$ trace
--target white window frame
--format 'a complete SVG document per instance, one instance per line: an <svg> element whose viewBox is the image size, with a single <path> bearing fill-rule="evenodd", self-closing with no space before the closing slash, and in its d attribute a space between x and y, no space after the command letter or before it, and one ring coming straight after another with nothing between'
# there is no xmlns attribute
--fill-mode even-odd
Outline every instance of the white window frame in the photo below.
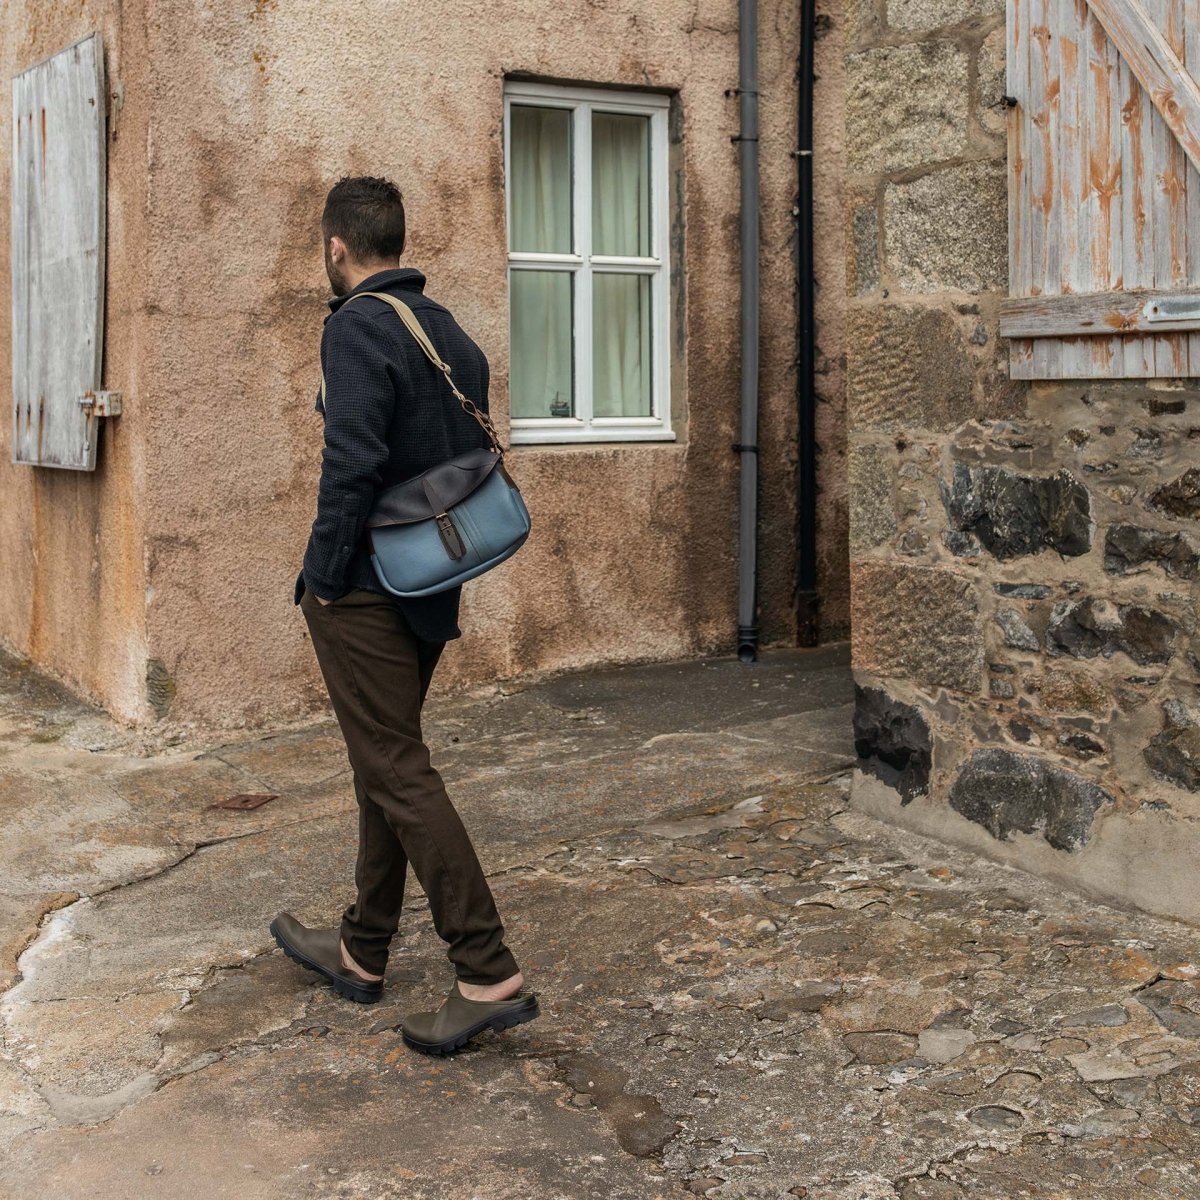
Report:
<svg viewBox="0 0 1200 1200"><path fill-rule="evenodd" d="M510 310L512 272L529 269L566 271L574 274L573 328L574 416L569 418L510 418L511 444L578 443L675 440L670 418L670 304L668 127L669 97L659 94L542 84L509 80L504 86L504 129L507 229L512 231L512 191L510 187L511 113L512 103L570 109L571 113L571 142L573 245L578 253L557 254L508 251ZM592 366L592 275L607 272L652 275L651 354L652 417L593 417ZM649 257L601 256L592 254L591 115L593 111L642 115L650 118L650 170L651 240Z"/></svg>

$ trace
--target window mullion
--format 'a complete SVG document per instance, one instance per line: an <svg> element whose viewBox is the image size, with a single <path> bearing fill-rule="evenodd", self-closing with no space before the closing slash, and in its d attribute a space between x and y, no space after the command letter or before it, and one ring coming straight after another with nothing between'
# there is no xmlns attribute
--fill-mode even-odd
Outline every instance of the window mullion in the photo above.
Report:
<svg viewBox="0 0 1200 1200"><path fill-rule="evenodd" d="M583 260L576 272L576 301L574 307L577 416L582 420L585 429L590 429L593 413L592 278L591 261L592 240L591 105L582 102L575 110L575 119L578 127L573 142L574 153L573 174L576 191L576 211L578 215L576 231L577 251Z"/></svg>
<svg viewBox="0 0 1200 1200"><path fill-rule="evenodd" d="M577 255L560 255L547 253L527 252L510 252L508 257L510 265L517 269L527 268L536 269L573 269L579 261Z"/></svg>
<svg viewBox="0 0 1200 1200"><path fill-rule="evenodd" d="M666 427L670 425L669 366L669 333L670 311L669 280L669 206L668 201L669 179L667 113L661 109L651 116L651 148L650 179L652 214L651 251L660 265L651 285L653 290L652 348L652 414L660 419Z"/></svg>

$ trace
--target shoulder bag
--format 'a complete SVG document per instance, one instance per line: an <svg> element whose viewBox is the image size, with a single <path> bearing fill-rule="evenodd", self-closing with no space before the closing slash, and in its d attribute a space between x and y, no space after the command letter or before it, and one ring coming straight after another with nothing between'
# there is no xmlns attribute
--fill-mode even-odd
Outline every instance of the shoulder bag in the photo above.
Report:
<svg viewBox="0 0 1200 1200"><path fill-rule="evenodd" d="M413 478L380 491L366 519L373 569L381 585L392 595L407 598L421 597L451 589L484 573L514 555L528 537L532 523L523 498L504 466L502 446L490 417L459 391L451 376L451 368L442 360L409 306L385 292L361 292L349 300L368 295L384 301L394 309L434 366L438 368L464 411L480 424L492 446L468 451L435 466Z"/></svg>

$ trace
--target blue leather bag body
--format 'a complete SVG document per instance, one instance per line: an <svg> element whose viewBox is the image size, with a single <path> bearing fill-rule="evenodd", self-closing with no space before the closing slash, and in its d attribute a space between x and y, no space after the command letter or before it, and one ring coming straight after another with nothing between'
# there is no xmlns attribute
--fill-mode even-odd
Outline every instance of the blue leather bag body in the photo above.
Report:
<svg viewBox="0 0 1200 1200"><path fill-rule="evenodd" d="M528 537L532 523L523 498L505 468L502 446L490 418L460 392L451 378L450 367L443 362L410 308L393 296L375 291L356 294L376 297L392 305L435 366L442 371L456 399L485 431L493 445L462 454L377 494L366 521L373 569L381 585L391 594L404 598L420 597L451 589L490 570L515 554Z"/></svg>
<svg viewBox="0 0 1200 1200"><path fill-rule="evenodd" d="M483 573L514 555L530 534L530 517L519 491L506 472L500 454L482 448L454 458L379 494L366 522L372 550L371 561L380 583L393 595L417 598L452 588Z"/></svg>

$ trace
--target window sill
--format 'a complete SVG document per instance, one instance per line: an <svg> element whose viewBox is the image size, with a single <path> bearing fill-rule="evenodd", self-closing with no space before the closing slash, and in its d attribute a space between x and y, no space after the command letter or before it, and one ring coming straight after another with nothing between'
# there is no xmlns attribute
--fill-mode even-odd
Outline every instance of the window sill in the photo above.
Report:
<svg viewBox="0 0 1200 1200"><path fill-rule="evenodd" d="M621 430L601 429L589 431L577 431L517 429L510 429L509 442L512 447L545 445L606 444L612 445L653 442L662 443L674 443L677 439L675 431L658 428Z"/></svg>

